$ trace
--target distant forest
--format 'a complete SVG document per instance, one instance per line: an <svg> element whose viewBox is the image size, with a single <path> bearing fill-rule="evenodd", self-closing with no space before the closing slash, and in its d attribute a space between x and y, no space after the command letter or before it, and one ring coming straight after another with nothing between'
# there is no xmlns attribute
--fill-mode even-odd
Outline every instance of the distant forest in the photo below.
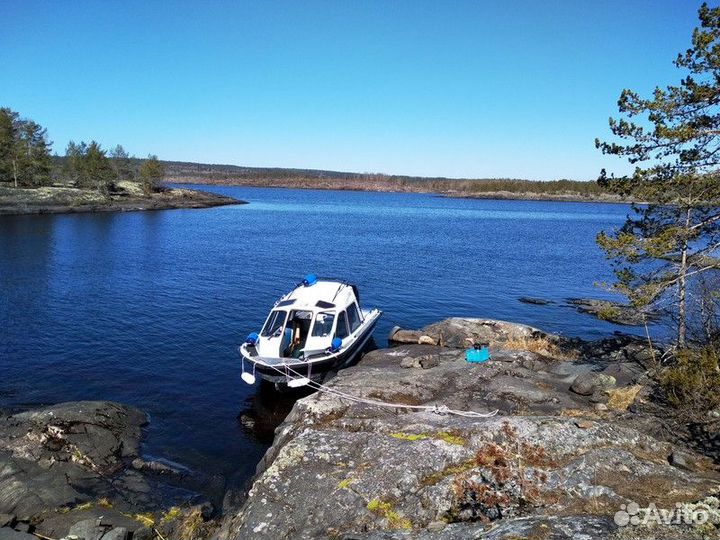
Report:
<svg viewBox="0 0 720 540"><path fill-rule="evenodd" d="M307 169L244 167L232 165L214 165L188 162L164 161L167 182L186 183L327 189L440 193L473 196L487 194L530 194L574 197L579 198L610 198L610 193L594 181L559 180L549 181L533 181L518 179L453 179L441 177L420 177Z"/></svg>

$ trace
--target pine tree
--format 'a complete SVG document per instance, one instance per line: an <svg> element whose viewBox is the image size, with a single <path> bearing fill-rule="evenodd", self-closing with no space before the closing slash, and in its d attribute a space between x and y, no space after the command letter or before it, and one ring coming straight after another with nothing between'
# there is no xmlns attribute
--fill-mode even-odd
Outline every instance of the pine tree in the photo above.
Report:
<svg viewBox="0 0 720 540"><path fill-rule="evenodd" d="M17 124L19 119L18 114L7 108L0 108L0 180L4 181L8 181L17 177L13 175L13 162L17 137ZM17 187L17 181L14 186Z"/></svg>
<svg viewBox="0 0 720 540"><path fill-rule="evenodd" d="M134 176L134 171L132 166L132 162L128 154L122 146L118 144L115 148L110 151L109 156L118 182L128 180L133 180Z"/></svg>
<svg viewBox="0 0 720 540"><path fill-rule="evenodd" d="M115 173L108 157L105 152L97 142L91 141L83 155L81 162L81 186L95 189L107 196L115 189Z"/></svg>
<svg viewBox="0 0 720 540"><path fill-rule="evenodd" d="M20 118L19 114L7 108L1 108L0 113L0 178L12 181L16 187L24 186L29 187L49 184L51 180L50 173L52 166L50 151L51 144L47 139L46 130L32 120Z"/></svg>
<svg viewBox="0 0 720 540"><path fill-rule="evenodd" d="M143 162L140 168L139 173L141 183L145 192L150 193L157 191L160 183L163 179L165 174L164 166L155 155L149 155L147 160Z"/></svg>
<svg viewBox="0 0 720 540"><path fill-rule="evenodd" d="M19 135L16 145L16 155L19 177L23 186L38 186L50 184L51 180L50 174L52 167L50 152L50 144L47 139L46 129L31 120L24 120L19 127Z"/></svg>
<svg viewBox="0 0 720 540"><path fill-rule="evenodd" d="M617 140L613 142L596 141L596 145L603 153L626 157L636 167L633 175L620 178L609 177L602 171L599 184L616 193L650 203L633 205L634 213L619 230L599 235L597 241L613 262L616 278L614 288L627 296L633 305L641 309L659 305L669 305L676 321L677 342L680 347L686 346L688 322L688 297L694 280L704 274L720 269L720 169L720 14L720 8L710 8L704 3L699 10L700 26L693 32L691 48L677 56L675 66L687 72L678 85L655 89L652 98L643 98L636 92L624 89L618 101L621 120L610 119L610 127Z"/></svg>
<svg viewBox="0 0 720 540"><path fill-rule="evenodd" d="M86 147L85 143L76 144L74 141L70 141L66 148L61 174L65 183L70 183L75 186L79 186L83 184L83 166L82 161L86 151Z"/></svg>

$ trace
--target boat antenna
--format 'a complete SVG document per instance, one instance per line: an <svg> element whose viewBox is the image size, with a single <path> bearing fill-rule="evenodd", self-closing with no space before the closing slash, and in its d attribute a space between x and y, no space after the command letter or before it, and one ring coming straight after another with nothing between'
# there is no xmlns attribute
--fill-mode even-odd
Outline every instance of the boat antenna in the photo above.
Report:
<svg viewBox="0 0 720 540"><path fill-rule="evenodd" d="M336 292L331 301L331 303L334 303L335 298L336 298L340 291L346 284L343 282L342 284L341 282Z"/></svg>

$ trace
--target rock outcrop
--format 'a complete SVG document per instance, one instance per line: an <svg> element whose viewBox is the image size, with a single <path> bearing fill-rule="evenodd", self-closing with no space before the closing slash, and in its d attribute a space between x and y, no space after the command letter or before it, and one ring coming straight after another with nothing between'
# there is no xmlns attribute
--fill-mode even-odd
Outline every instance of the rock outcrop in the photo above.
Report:
<svg viewBox="0 0 720 540"><path fill-rule="evenodd" d="M693 453L667 434L662 419L643 409L648 399L646 372L635 358L639 344L617 337L590 345L553 336L530 327L488 320L450 319L416 332L395 330L392 339L407 343L367 354L357 366L342 371L327 384L327 390L299 400L276 434L275 442L259 465L257 477L242 508L227 517L217 536L222 540L252 538L454 539L469 538L697 538L718 536L714 524L647 527L629 520L649 505L673 511L705 504L715 521L720 476L711 460ZM481 364L466 363L463 349L472 341L491 342L492 360ZM468 417L452 413L447 409L492 414L486 418ZM423 335L444 346L420 344Z"/></svg>
<svg viewBox="0 0 720 540"><path fill-rule="evenodd" d="M415 344L425 341L430 344L453 348L465 348L476 342L487 342L493 345L512 343L517 344L532 340L546 339L549 343L559 345L569 341L559 336L545 333L541 330L530 326L492 319L481 319L459 318L455 317L431 324L420 330L406 330L395 327L388 338L393 343ZM423 340L424 336L430 340Z"/></svg>
<svg viewBox="0 0 720 540"><path fill-rule="evenodd" d="M567 304L576 308L579 312L588 314L594 316L599 319L621 325L630 326L640 326L658 319L657 313L644 311L640 311L628 305L605 300L581 298L572 298L567 300Z"/></svg>
<svg viewBox="0 0 720 540"><path fill-rule="evenodd" d="M188 487L198 485L198 478L185 469L176 469L169 465L141 459L140 444L143 426L147 423L147 416L136 408L111 402L89 401L66 403L11 415L0 416L0 540L31 532L45 537L58 538L68 534L87 540L103 539L152 538L156 531L186 516L205 500Z"/></svg>
<svg viewBox="0 0 720 540"><path fill-rule="evenodd" d="M171 188L162 188L151 194L144 193L138 182L124 181L118 183L114 192L107 197L96 190L66 187L48 186L30 189L16 188L0 185L0 215L41 214L103 212L201 208L207 208L226 205L247 204L246 202L211 192L187 189Z"/></svg>

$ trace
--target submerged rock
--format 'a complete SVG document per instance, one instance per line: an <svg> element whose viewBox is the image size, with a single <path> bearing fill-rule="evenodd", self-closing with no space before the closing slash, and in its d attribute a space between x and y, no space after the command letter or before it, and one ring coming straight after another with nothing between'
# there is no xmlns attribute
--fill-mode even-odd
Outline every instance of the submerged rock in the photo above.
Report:
<svg viewBox="0 0 720 540"><path fill-rule="evenodd" d="M621 325L632 326L641 326L651 321L657 320L657 314L638 310L631 306L615 302L604 300L580 298L572 298L567 300L567 304L573 306L580 312L592 315L602 320Z"/></svg>
<svg viewBox="0 0 720 540"><path fill-rule="evenodd" d="M528 297L524 296L517 299L522 303L533 305L546 305L553 304L553 302L545 299L532 297Z"/></svg>
<svg viewBox="0 0 720 540"><path fill-rule="evenodd" d="M529 327L476 319L449 319L418 332L439 338L446 346L407 344L368 353L357 366L341 371L328 385L332 392L320 392L299 400L276 434L275 442L259 465L258 474L242 508L227 516L217 537L222 540L252 538L458 539L463 538L653 538L657 531L631 531L618 526L613 515L631 503L674 509L675 504L702 500L720 490L720 476L710 464L691 470L684 465L703 461L691 451L662 438L662 418L597 407L590 396L569 391L578 376L588 378L589 393L608 388L612 376L600 373L585 374L598 367L581 359L563 360L517 346L520 341L541 339L547 343L565 344L562 339ZM492 360L482 364L470 364L463 359L465 338L491 341ZM692 531L679 527L669 530L674 537L693 537ZM451 414L450 410L488 414L487 418ZM433 369L421 369L431 356Z"/></svg>

